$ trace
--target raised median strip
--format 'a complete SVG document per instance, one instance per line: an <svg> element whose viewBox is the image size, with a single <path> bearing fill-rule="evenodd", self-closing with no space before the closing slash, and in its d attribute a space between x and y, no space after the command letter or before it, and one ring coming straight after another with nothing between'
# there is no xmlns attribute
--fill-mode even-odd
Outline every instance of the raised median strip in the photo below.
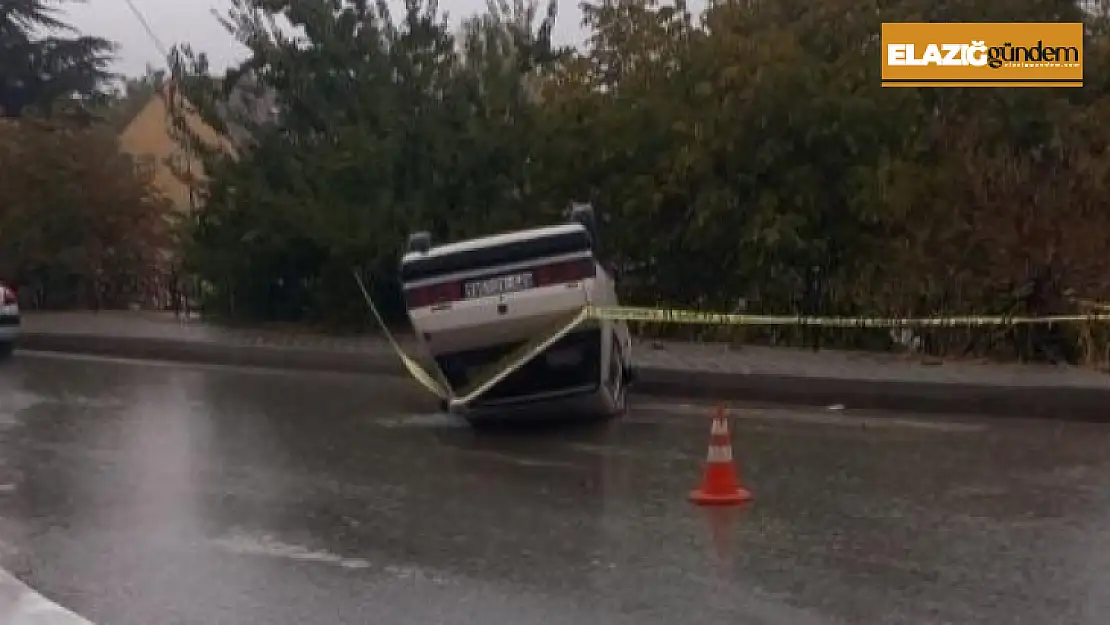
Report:
<svg viewBox="0 0 1110 625"><path fill-rule="evenodd" d="M815 352L784 348L746 347L738 351L719 345L669 343L662 350L638 343L634 355L639 375L637 395L781 403L818 406L839 404L851 409L872 409L948 414L972 414L1110 422L1110 375L1078 368L1041 365L978 364L958 362L930 366L888 354L861 354L831 350ZM399 359L383 341L365 337L334 337L214 328L195 323L182 324L147 315L70 313L32 317L19 344L22 350L223 365L402 376L407 375Z"/></svg>
<svg viewBox="0 0 1110 625"><path fill-rule="evenodd" d="M976 414L1097 421L1110 420L1110 384L1106 388L1056 385L1037 386L807 376L764 372L746 373L673 369L647 365L638 367L637 394L667 397L709 398L824 406L838 403L853 408L957 414ZM208 364L402 376L407 375L397 359L390 354L339 351L296 347L230 344L144 337L125 337L70 333L65 334L27 333L21 341L21 349L26 350Z"/></svg>
<svg viewBox="0 0 1110 625"><path fill-rule="evenodd" d="M0 569L0 623L7 625L93 625L90 621L51 601L28 586L5 570Z"/></svg>
<svg viewBox="0 0 1110 625"><path fill-rule="evenodd" d="M55 334L49 333L25 333L20 339L19 350L68 353L135 359L163 360L188 363L358 373L381 375L406 375L397 357L390 353L373 353L287 346L241 344L148 337L116 336L76 333Z"/></svg>
<svg viewBox="0 0 1110 625"><path fill-rule="evenodd" d="M1110 388L1063 386L1040 386L939 382L884 379L856 379L840 377L819 377L772 373L754 373L746 374L674 370L641 367L637 393L667 397L717 398L731 400L817 406L843 405L847 408L940 414L1057 419L1080 421L1110 421Z"/></svg>

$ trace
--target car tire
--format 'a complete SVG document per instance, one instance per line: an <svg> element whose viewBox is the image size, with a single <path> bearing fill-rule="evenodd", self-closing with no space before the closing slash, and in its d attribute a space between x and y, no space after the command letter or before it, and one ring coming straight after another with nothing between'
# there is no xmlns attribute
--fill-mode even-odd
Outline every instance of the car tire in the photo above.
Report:
<svg viewBox="0 0 1110 625"><path fill-rule="evenodd" d="M0 359L4 359L9 358L12 354L14 350L14 342L0 342Z"/></svg>
<svg viewBox="0 0 1110 625"><path fill-rule="evenodd" d="M632 356L632 340L630 335L625 342L625 347L621 352L622 357L627 358L623 362L625 384L626 388L635 386L638 378L638 369L633 365Z"/></svg>
<svg viewBox="0 0 1110 625"><path fill-rule="evenodd" d="M614 395L613 393L614 406L608 417L615 418L622 416L627 412L628 404L628 383L627 371L623 361L623 351L618 342L614 340L612 347L613 352L609 358L617 358L619 365L616 370L617 374L617 379L614 385Z"/></svg>

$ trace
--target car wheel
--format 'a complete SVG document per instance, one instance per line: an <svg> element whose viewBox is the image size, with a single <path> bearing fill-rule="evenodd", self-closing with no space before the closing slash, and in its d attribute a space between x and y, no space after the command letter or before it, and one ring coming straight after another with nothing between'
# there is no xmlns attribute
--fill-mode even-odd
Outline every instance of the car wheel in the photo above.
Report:
<svg viewBox="0 0 1110 625"><path fill-rule="evenodd" d="M621 362L624 369L624 378L626 387L634 386L637 382L638 372L632 363L631 352L632 354L632 343L630 337L626 343L625 351L623 349L621 355L627 359Z"/></svg>
<svg viewBox="0 0 1110 625"><path fill-rule="evenodd" d="M615 417L621 416L627 412L627 394L628 382L625 365L623 358L623 352L618 342L613 341L611 359L616 359L617 365L615 369L615 378L612 389L613 395L614 407L610 416Z"/></svg>
<svg viewBox="0 0 1110 625"><path fill-rule="evenodd" d="M0 344L0 358L6 358L11 356L14 350L14 342L4 342Z"/></svg>

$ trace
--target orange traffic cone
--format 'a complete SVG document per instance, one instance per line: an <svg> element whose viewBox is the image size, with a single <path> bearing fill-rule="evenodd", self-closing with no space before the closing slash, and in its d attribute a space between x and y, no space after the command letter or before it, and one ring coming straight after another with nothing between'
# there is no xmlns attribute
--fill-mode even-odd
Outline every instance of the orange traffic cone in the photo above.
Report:
<svg viewBox="0 0 1110 625"><path fill-rule="evenodd" d="M744 503L752 498L751 493L741 485L739 474L733 460L732 448L727 416L723 408L718 407L711 426L711 436L702 484L690 494L691 501L699 505L734 505Z"/></svg>

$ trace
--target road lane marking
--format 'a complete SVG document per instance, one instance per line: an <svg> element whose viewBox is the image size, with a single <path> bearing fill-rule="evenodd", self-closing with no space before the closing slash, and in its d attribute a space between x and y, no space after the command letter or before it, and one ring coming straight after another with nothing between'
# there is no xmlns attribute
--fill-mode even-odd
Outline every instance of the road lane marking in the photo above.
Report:
<svg viewBox="0 0 1110 625"><path fill-rule="evenodd" d="M0 569L0 623L7 625L93 625L92 622L53 602L35 591L5 570Z"/></svg>
<svg viewBox="0 0 1110 625"><path fill-rule="evenodd" d="M229 537L215 540L214 544L228 552L243 555L255 555L309 562L330 564L349 569L360 569L369 568L370 564L366 559L348 558L329 552L309 549L303 546L285 543L267 535L253 536L242 534L238 534Z"/></svg>
<svg viewBox="0 0 1110 625"><path fill-rule="evenodd" d="M436 413L410 414L397 415L389 417L371 419L374 425L387 428L416 428L439 429L469 429L469 424L463 419L446 413L438 412Z"/></svg>
<svg viewBox="0 0 1110 625"><path fill-rule="evenodd" d="M571 470L582 470L583 466L577 463L532 457L524 457L501 451L476 448L467 448L451 446L447 446L446 449L463 456L499 461L525 467L532 467Z"/></svg>
<svg viewBox="0 0 1110 625"><path fill-rule="evenodd" d="M351 558L321 550L312 549L299 545L283 542L270 535L260 535L236 534L229 537L212 541L215 545L230 553L238 555L259 556L331 565L346 569L375 570L402 580L429 582L442 586L451 582L447 577L415 565L400 565L390 564L379 566L372 565L370 561L360 558Z"/></svg>
<svg viewBox="0 0 1110 625"><path fill-rule="evenodd" d="M647 459L660 462L669 461L688 461L703 458L705 454L684 453L674 450L664 450L652 448L646 449L636 449L618 446L617 444L609 445L581 442L568 443L567 448L584 453L617 458L624 458Z"/></svg>
<svg viewBox="0 0 1110 625"><path fill-rule="evenodd" d="M948 433L971 433L984 431L988 427L983 424L958 422L941 419L930 420L909 418L892 415L888 416L874 417L842 411L830 411L824 412L810 408L767 408L735 406L729 410L730 416L737 419L773 422L784 422L857 428L892 429L910 429ZM695 416L705 416L707 421L712 406L664 402L662 403L639 403L632 406L634 411L676 414Z"/></svg>
<svg viewBox="0 0 1110 625"><path fill-rule="evenodd" d="M275 376L322 379L347 378L354 380L364 379L368 376L385 379L404 381L403 377L388 373L377 374L336 370L304 368L293 368L281 365L264 366L260 365L222 364L181 360L131 358L114 356L64 352L21 350L19 354L20 358L105 363L132 367L227 372L256 375Z"/></svg>

